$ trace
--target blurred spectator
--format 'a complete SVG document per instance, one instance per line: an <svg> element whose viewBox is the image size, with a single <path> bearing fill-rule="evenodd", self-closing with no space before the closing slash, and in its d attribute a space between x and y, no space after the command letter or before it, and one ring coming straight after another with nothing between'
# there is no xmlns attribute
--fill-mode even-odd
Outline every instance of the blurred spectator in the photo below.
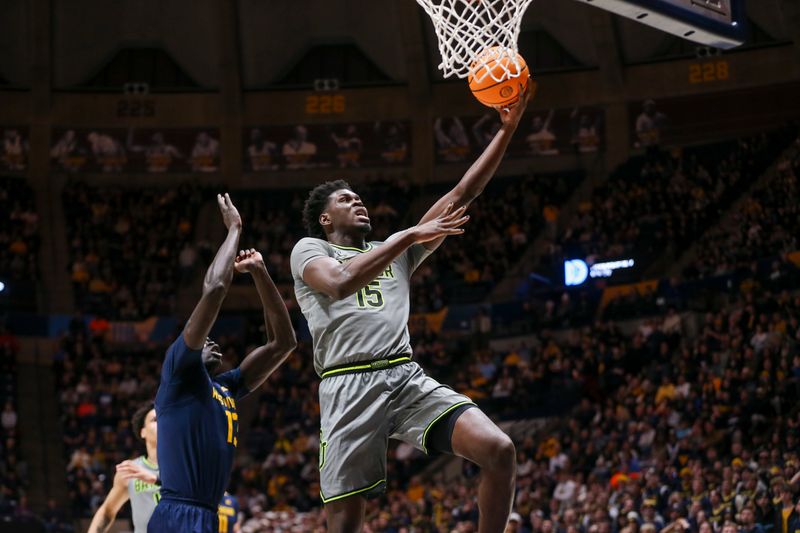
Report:
<svg viewBox="0 0 800 533"><path fill-rule="evenodd" d="M40 238L38 233L39 217L37 213L33 195L25 180L21 178L0 177L0 272L12 280L34 281L38 280L38 257Z"/></svg>
<svg viewBox="0 0 800 533"><path fill-rule="evenodd" d="M13 404L11 400L7 400L5 404L4 408L2 412L2 426L4 431L7 432L13 431L16 427L17 423L17 414L13 407Z"/></svg>
<svg viewBox="0 0 800 533"><path fill-rule="evenodd" d="M683 250L717 220L721 209L728 205L776 159L793 137L791 127L733 142L678 150L669 154L657 151L650 152L645 156L632 158L592 192L591 199L581 204L563 232L548 252L546 259L553 267L566 256L584 258L588 261L634 256L638 265L644 267L666 251Z"/></svg>
<svg viewBox="0 0 800 533"><path fill-rule="evenodd" d="M75 181L64 187L63 198L71 262L70 269L77 306L81 310L110 317L131 320L172 312L181 274L187 274L180 259L184 248L194 241L194 228L201 204L213 196L209 190L190 185L167 189L145 188L130 189L94 187ZM152 231L153 227L163 228L157 232Z"/></svg>
<svg viewBox="0 0 800 533"><path fill-rule="evenodd" d="M799 250L800 218L796 199L800 193L798 178L800 174L800 155L779 162L774 177L755 190L733 213L727 223L712 231L698 241L697 249L702 251L691 265L684 270L684 275L691 279L731 273L748 268L752 261L770 259ZM779 277L782 271L778 268L773 270L774 277Z"/></svg>

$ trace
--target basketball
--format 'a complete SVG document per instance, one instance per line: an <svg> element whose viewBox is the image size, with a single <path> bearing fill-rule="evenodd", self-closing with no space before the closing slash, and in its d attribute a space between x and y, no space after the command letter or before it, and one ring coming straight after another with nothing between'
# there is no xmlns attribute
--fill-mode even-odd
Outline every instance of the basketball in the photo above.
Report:
<svg viewBox="0 0 800 533"><path fill-rule="evenodd" d="M529 69L522 55L516 54L519 65L519 69L512 59L514 51L511 58L502 47L491 47L482 52L472 65L468 78L470 89L475 98L484 105L495 108L504 108L513 106L519 101L521 89L519 84L523 84L522 91L527 87L529 80Z"/></svg>

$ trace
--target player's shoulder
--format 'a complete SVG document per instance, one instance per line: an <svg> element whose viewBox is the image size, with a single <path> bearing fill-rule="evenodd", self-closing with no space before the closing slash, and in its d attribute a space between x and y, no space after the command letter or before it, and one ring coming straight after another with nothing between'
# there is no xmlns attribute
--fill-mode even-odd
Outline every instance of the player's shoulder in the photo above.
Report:
<svg viewBox="0 0 800 533"><path fill-rule="evenodd" d="M202 350L199 350L190 348L186 343L184 338L183 331L181 331L169 347L167 352L182 352L189 351L194 352L198 352Z"/></svg>
<svg viewBox="0 0 800 533"><path fill-rule="evenodd" d="M319 248L321 247L329 250L331 247L330 243L326 240L313 237L304 237L297 242L293 248L293 251L297 250L301 250L309 248Z"/></svg>

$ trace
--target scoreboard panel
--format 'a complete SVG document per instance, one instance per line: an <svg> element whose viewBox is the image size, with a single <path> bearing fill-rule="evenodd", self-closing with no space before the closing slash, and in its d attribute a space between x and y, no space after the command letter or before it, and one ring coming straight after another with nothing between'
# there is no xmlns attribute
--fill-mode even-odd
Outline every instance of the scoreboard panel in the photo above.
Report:
<svg viewBox="0 0 800 533"><path fill-rule="evenodd" d="M744 0L577 0L601 8L683 38L705 45L723 49L728 49L744 44L746 35Z"/></svg>

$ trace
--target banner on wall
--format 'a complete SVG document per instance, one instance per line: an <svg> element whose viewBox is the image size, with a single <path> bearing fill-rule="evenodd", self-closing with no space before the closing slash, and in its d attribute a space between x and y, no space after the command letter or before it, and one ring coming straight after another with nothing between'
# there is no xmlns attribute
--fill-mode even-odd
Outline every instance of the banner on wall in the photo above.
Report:
<svg viewBox="0 0 800 533"><path fill-rule="evenodd" d="M90 128L81 129L55 128L53 132L50 155L54 165L65 172L106 173L213 173L218 171L220 156L219 132L216 128L196 129L152 129Z"/></svg>
<svg viewBox="0 0 800 533"><path fill-rule="evenodd" d="M0 170L13 173L24 172L27 167L29 145L28 141L29 135L28 127L10 126L0 126L0 138L2 138L2 145L0 148Z"/></svg>
<svg viewBox="0 0 800 533"><path fill-rule="evenodd" d="M410 123L391 121L387 122L361 122L332 125L254 126L245 128L243 134L245 168L251 172L265 172L281 170L300 170L318 168L347 168L404 166L410 164Z"/></svg>
<svg viewBox="0 0 800 533"><path fill-rule="evenodd" d="M645 148L657 145L678 145L705 141L723 136L736 136L742 133L779 127L792 118L800 117L800 100L796 97L800 89L800 82L731 91L701 94L691 96L634 102L628 104L628 113L632 131L632 143L635 148Z"/></svg>
<svg viewBox="0 0 800 533"><path fill-rule="evenodd" d="M605 134L604 113L602 109L593 107L530 112L524 114L519 127L507 150L507 158L518 158L543 157L574 153L594 153L605 149ZM498 113L491 111L479 117L439 117L433 122L437 163L455 163L473 160L485 149L494 137L501 125Z"/></svg>

